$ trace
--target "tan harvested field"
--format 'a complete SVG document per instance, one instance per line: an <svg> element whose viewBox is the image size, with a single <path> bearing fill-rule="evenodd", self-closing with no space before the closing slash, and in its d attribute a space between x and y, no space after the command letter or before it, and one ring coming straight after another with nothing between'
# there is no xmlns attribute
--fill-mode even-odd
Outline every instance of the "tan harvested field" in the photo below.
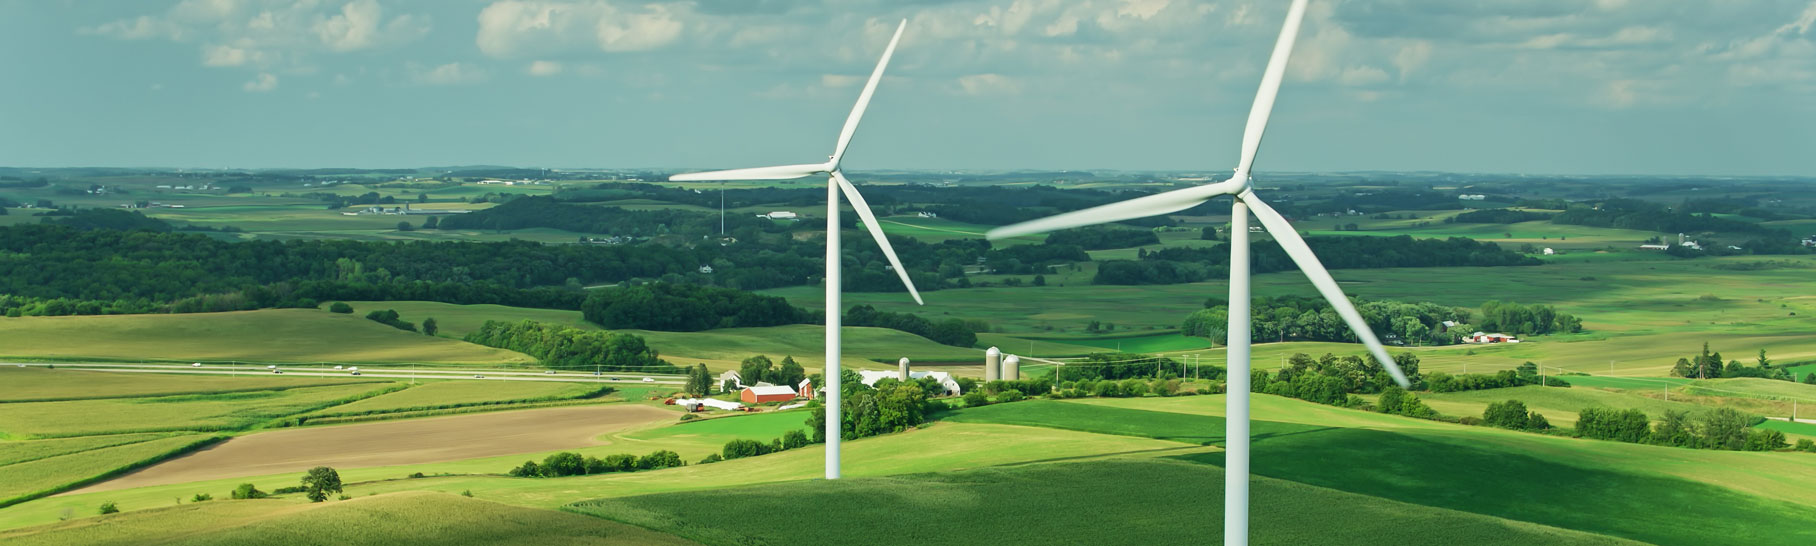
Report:
<svg viewBox="0 0 1816 546"><path fill-rule="evenodd" d="M312 428L278 430L241 436L206 449L73 492L80 493L238 477L303 471L316 466L354 468L439 462L522 453L532 453L602 444L596 437L656 423L672 422L677 413L647 405L615 404L488 413Z"/></svg>

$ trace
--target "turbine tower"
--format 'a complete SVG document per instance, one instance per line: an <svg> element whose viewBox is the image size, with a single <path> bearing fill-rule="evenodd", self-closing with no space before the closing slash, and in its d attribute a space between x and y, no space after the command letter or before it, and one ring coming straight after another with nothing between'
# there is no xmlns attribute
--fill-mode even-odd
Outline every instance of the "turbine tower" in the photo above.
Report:
<svg viewBox="0 0 1816 546"><path fill-rule="evenodd" d="M1223 195L1233 196L1230 242L1231 247L1227 350L1228 354L1225 505L1224 536L1226 545L1246 545L1248 537L1250 350L1250 258L1248 217L1251 211L1399 385L1409 387L1409 381L1321 263L1289 223L1254 193L1251 172L1308 0L1295 0L1291 5L1251 109L1243 137L1239 160L1232 177L1222 182L1176 190L993 229L986 234L989 240L1120 221L1183 211Z"/></svg>
<svg viewBox="0 0 1816 546"><path fill-rule="evenodd" d="M841 162L907 23L905 18L899 25L846 120L829 160L821 163L715 171L671 176L670 181L770 180L793 179L816 175L828 175L826 223L827 227L825 267L825 365L824 369L826 413L825 432L826 450L825 479L838 479L840 475L841 406L840 377L840 318L841 296L839 210L841 192L845 196L917 304L924 304L905 268L893 250L873 213L857 189L842 173Z"/></svg>

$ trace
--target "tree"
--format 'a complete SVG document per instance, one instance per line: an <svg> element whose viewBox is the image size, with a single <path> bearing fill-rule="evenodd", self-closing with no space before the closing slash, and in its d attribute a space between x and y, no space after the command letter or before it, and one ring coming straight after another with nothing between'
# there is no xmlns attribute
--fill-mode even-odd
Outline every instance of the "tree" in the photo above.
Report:
<svg viewBox="0 0 1816 546"><path fill-rule="evenodd" d="M1751 419L1745 414L1732 408L1723 407L1703 415L1700 421L1701 442L1702 446L1711 449L1740 450L1745 448Z"/></svg>
<svg viewBox="0 0 1816 546"><path fill-rule="evenodd" d="M773 362L765 355L756 355L745 359L740 363L739 376L747 385L754 385L759 382L768 381L771 376L775 374Z"/></svg>
<svg viewBox="0 0 1816 546"><path fill-rule="evenodd" d="M979 407L987 405L991 402L983 392L974 390L964 394L963 399L965 403L965 407ZM1113 383L1110 387L1114 388Z"/></svg>
<svg viewBox="0 0 1816 546"><path fill-rule="evenodd" d="M319 466L311 469L302 477L301 482L307 497L313 502L324 502L330 493L338 494L343 492L342 481L337 471L331 467Z"/></svg>
<svg viewBox="0 0 1816 546"><path fill-rule="evenodd" d="M439 217L435 216L430 216L425 219L422 225L423 229L439 229Z"/></svg>
<svg viewBox="0 0 1816 546"><path fill-rule="evenodd" d="M1484 423L1493 426L1517 430L1525 430L1529 428L1530 416L1526 407L1522 402L1515 400L1491 403L1485 410L1483 416Z"/></svg>
<svg viewBox="0 0 1816 546"><path fill-rule="evenodd" d="M424 319L421 325L422 332L426 335L435 336L438 331L438 324L435 318L429 317Z"/></svg>
<svg viewBox="0 0 1816 546"><path fill-rule="evenodd" d="M508 475L514 477L541 477L543 473L540 465L533 461L526 461L526 462L508 472Z"/></svg>
<svg viewBox="0 0 1816 546"><path fill-rule="evenodd" d="M586 460L580 455L573 452L560 452L548 456L541 465L542 475L554 477L563 476L581 475L586 473Z"/></svg>
<svg viewBox="0 0 1816 546"><path fill-rule="evenodd" d="M1203 240L1218 240L1217 229L1213 226L1206 226L1201 228L1200 239Z"/></svg>
<svg viewBox="0 0 1816 546"><path fill-rule="evenodd" d="M712 379L708 370L704 363L700 363L690 369L684 391L695 396L703 396L707 394L711 386Z"/></svg>
<svg viewBox="0 0 1816 546"><path fill-rule="evenodd" d="M1032 281L1032 286L1047 286L1047 281L1043 275L1036 274Z"/></svg>
<svg viewBox="0 0 1816 546"><path fill-rule="evenodd" d="M335 302L329 308L330 312L344 314L351 314L354 310L350 305L344 302Z"/></svg>
<svg viewBox="0 0 1816 546"><path fill-rule="evenodd" d="M783 449L795 449L809 445L809 439L800 429L786 431L781 438Z"/></svg>
<svg viewBox="0 0 1816 546"><path fill-rule="evenodd" d="M419 193L417 198L417 202L421 203L423 202L427 202L429 198L426 193Z"/></svg>
<svg viewBox="0 0 1816 546"><path fill-rule="evenodd" d="M99 513L104 515L117 513L120 511L116 503L112 501L105 501L99 507Z"/></svg>
<svg viewBox="0 0 1816 546"><path fill-rule="evenodd" d="M675 451L663 450L659 450L643 457L637 460L637 467L641 469L657 469L682 466L686 464Z"/></svg>
<svg viewBox="0 0 1816 546"><path fill-rule="evenodd" d="M785 356L770 379L771 383L797 388L803 380L807 379L807 375L803 367L793 360L791 356Z"/></svg>
<svg viewBox="0 0 1816 546"><path fill-rule="evenodd" d="M268 494L257 489L253 483L240 483L231 494L231 499L252 499L265 498Z"/></svg>
<svg viewBox="0 0 1816 546"><path fill-rule="evenodd" d="M405 232L414 231L414 227L410 223L406 221L399 221L396 227L397 231L401 231Z"/></svg>

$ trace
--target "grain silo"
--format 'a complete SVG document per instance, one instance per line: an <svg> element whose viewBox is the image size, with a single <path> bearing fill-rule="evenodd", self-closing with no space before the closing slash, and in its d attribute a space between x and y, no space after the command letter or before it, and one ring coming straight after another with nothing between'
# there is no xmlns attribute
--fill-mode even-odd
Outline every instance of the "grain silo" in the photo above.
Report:
<svg viewBox="0 0 1816 546"><path fill-rule="evenodd" d="M1006 355L1001 362L1001 379L1012 381L1020 379L1019 372L1019 368L1020 358L1015 355Z"/></svg>
<svg viewBox="0 0 1816 546"><path fill-rule="evenodd" d="M998 348L993 346L986 350L984 364L984 378L985 382L992 381L1000 380L1000 368L1001 352Z"/></svg>
<svg viewBox="0 0 1816 546"><path fill-rule="evenodd" d="M905 382L911 380L910 365L910 360L904 357L899 360L899 380Z"/></svg>

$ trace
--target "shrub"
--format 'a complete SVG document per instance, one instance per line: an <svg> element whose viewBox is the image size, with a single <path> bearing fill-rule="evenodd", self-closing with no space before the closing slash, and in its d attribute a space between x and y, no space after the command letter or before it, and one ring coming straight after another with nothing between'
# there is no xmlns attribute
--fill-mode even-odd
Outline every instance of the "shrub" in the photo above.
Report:
<svg viewBox="0 0 1816 546"><path fill-rule="evenodd" d="M1522 402L1515 400L1509 400L1504 402L1491 403L1485 410L1483 416L1483 422L1491 426L1516 430L1530 430L1530 416L1536 413L1530 414Z"/></svg>
<svg viewBox="0 0 1816 546"><path fill-rule="evenodd" d="M1026 397L1021 391L1012 389L1002 391L997 395L997 402L1002 403L1019 401L1027 399Z"/></svg>
<svg viewBox="0 0 1816 546"><path fill-rule="evenodd" d="M974 390L964 394L963 399L966 407L981 407L989 404L990 402L987 396L981 392Z"/></svg>
<svg viewBox="0 0 1816 546"><path fill-rule="evenodd" d="M200 502L209 501L213 499L212 494L203 493L199 493L192 497L192 502Z"/></svg>
<svg viewBox="0 0 1816 546"><path fill-rule="evenodd" d="M470 498L474 496L472 492L469 490L463 490L461 494L463 496L468 497Z"/></svg>
<svg viewBox="0 0 1816 546"><path fill-rule="evenodd" d="M677 453L667 450L660 450L638 459L637 463L637 467L641 469L657 469L683 466L686 464Z"/></svg>
<svg viewBox="0 0 1816 546"><path fill-rule="evenodd" d="M767 444L755 440L737 439L726 443L722 450L723 459L729 460L766 454L772 451Z"/></svg>
<svg viewBox="0 0 1816 546"><path fill-rule="evenodd" d="M417 472L411 474L406 477L412 479L418 479L426 477L422 472Z"/></svg>
<svg viewBox="0 0 1816 546"><path fill-rule="evenodd" d="M275 489L271 494L278 495L296 493L304 491L304 488L300 486L292 486L290 487L286 487Z"/></svg>
<svg viewBox="0 0 1816 546"><path fill-rule="evenodd" d="M790 430L781 437L782 445L783 449L794 449L806 446L810 444L809 438L800 430Z"/></svg>
<svg viewBox="0 0 1816 546"><path fill-rule="evenodd" d="M264 498L268 496L265 492L258 490L252 483L240 483L230 495L232 499L253 499Z"/></svg>
<svg viewBox="0 0 1816 546"><path fill-rule="evenodd" d="M586 461L579 454L571 452L561 452L547 456L541 465L542 475L555 477L587 474Z"/></svg>
<svg viewBox="0 0 1816 546"><path fill-rule="evenodd" d="M715 454L710 454L705 458L701 460L699 464L708 464L723 461L723 459L720 454L714 453Z"/></svg>
<svg viewBox="0 0 1816 546"><path fill-rule="evenodd" d="M351 314L354 310L350 305L344 302L335 302L329 308L330 312L344 314Z"/></svg>
<svg viewBox="0 0 1816 546"><path fill-rule="evenodd" d="M533 461L526 461L525 463L509 471L508 475L514 477L541 477L543 474L540 465Z"/></svg>
<svg viewBox="0 0 1816 546"><path fill-rule="evenodd" d="M608 472L627 472L636 470L637 464L637 459L634 455L626 454L615 454L606 456L602 460Z"/></svg>
<svg viewBox="0 0 1816 546"><path fill-rule="evenodd" d="M99 514L110 514L117 513L120 511L116 503L112 501L108 501L102 503L99 507Z"/></svg>
<svg viewBox="0 0 1816 546"><path fill-rule="evenodd" d="M1794 447L1794 450L1808 452L1816 452L1816 442L1806 438L1807 439L1799 439Z"/></svg>

